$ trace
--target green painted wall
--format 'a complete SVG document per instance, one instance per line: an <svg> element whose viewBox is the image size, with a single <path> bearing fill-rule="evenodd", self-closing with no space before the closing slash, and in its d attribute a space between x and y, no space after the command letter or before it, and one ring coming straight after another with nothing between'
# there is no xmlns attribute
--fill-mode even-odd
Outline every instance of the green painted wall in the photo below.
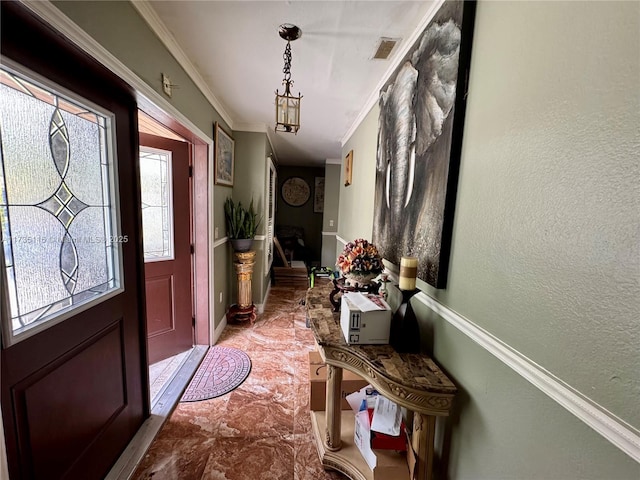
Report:
<svg viewBox="0 0 640 480"><path fill-rule="evenodd" d="M266 232L265 222L266 200L266 187L267 163L265 152L269 151L266 133L241 132L236 131L233 136L236 141L235 160L235 178L233 190L233 198L248 207L253 198L255 211L259 212L261 220L258 230L258 235L264 236ZM264 240L256 239L253 243L253 249L257 251L252 280L252 294L254 303L259 304L263 303L269 280L269 273L265 268L265 262L264 258L265 244ZM235 290L237 284L234 272L231 280Z"/></svg>
<svg viewBox="0 0 640 480"><path fill-rule="evenodd" d="M311 251L313 261L320 261L322 245L322 231L323 213L314 213L313 197L314 193L315 177L321 177L325 175L324 168L277 166L278 184L277 199L276 222L276 232L279 225L291 225L304 228L305 244ZM308 201L303 205L299 207L293 207L289 205L282 199L281 190L282 185L289 177L301 177L306 181L310 188L310 196Z"/></svg>
<svg viewBox="0 0 640 480"><path fill-rule="evenodd" d="M419 282L421 290L492 334L632 426L640 430L640 354L640 217L640 130L640 2L504 2L482 1L478 3L448 286L439 291ZM425 346L460 388L452 419L439 423L438 447L448 479L640 479L640 465L415 299ZM345 239L372 234L373 186L378 110L376 105L344 147L343 156L354 149L354 183L340 189L339 235Z"/></svg>
<svg viewBox="0 0 640 480"><path fill-rule="evenodd" d="M161 73L166 73L179 88L174 90L172 98L164 98L212 139L213 137L213 124L217 121L229 131L229 127L158 38L150 29L131 4L124 1L52 1L53 4L162 96L161 83ZM214 286L211 317L216 327L224 316L231 296L229 280L230 270L229 251L225 244L215 248L214 261ZM215 228L218 228L219 238L224 237L225 227L223 206L225 198L233 191L229 186L215 186L213 190L213 224L210 237L213 243ZM219 293L223 294L223 302L219 302ZM236 148L241 147L241 142L236 142Z"/></svg>
<svg viewBox="0 0 640 480"><path fill-rule="evenodd" d="M233 282L230 282L233 269L232 264L231 250L228 243L223 243L214 248L214 298L212 302L214 305L214 318L216 328L223 319L230 304L234 303L233 296ZM227 186L215 186L213 200L214 216L213 242L226 236L226 225L224 213L224 203L227 197L232 195L232 188ZM222 293L222 301L219 300ZM218 235L215 235L216 230Z"/></svg>
<svg viewBox="0 0 640 480"><path fill-rule="evenodd" d="M438 292L420 283L426 292L507 343L636 428L640 428L638 347L639 343L640 201L638 160L640 96L639 80L640 4L636 2L480 2L478 8L448 288ZM424 332L431 328L434 336L424 342L461 389L451 423L439 422L438 447L451 479L542 478L628 479L640 477L640 466L443 320L415 302ZM158 92L163 71L179 86L170 102L209 136L214 121L223 121L128 2L53 2L59 8ZM373 214L373 186L378 112L375 107L343 148L343 156L354 149L353 185L344 188L341 178L338 235L348 240L360 236L370 238ZM214 302L214 320L222 319L230 295L228 280L231 274L228 246L217 247L214 254L216 291L223 291L223 303ZM214 225L224 232L223 202L232 188L214 187ZM235 145L242 150L242 134Z"/></svg>
<svg viewBox="0 0 640 480"><path fill-rule="evenodd" d="M339 206L340 194L341 164L326 164L325 169L325 195L322 232L323 230L322 244L321 265L333 268L337 259L335 233L338 229ZM330 232L335 232L331 235L325 235Z"/></svg>
<svg viewBox="0 0 640 480"><path fill-rule="evenodd" d="M365 118L358 128L345 144L343 148L343 162L349 151L353 150L352 181L350 185L345 187L344 168L341 168L340 186L340 203L338 225L338 235L346 241L350 241L359 238L372 239L372 223L374 208L375 169L378 127L378 110L374 108ZM338 251L342 251L343 245L338 241Z"/></svg>
<svg viewBox="0 0 640 480"><path fill-rule="evenodd" d="M155 90L162 95L161 82L161 73L166 73L179 88L174 90L172 98L164 97L204 132L213 137L213 122L218 121L229 131L229 127L223 120L156 35L150 29L129 1L61 1L53 0L53 4Z"/></svg>

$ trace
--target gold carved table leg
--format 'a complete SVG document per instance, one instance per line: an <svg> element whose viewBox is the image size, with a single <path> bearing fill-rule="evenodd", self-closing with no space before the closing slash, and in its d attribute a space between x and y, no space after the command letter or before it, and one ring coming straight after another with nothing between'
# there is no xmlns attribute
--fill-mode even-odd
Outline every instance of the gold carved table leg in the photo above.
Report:
<svg viewBox="0 0 640 480"><path fill-rule="evenodd" d="M417 465L416 464L417 474L415 478L422 480L432 480L433 476L433 457L435 433L435 421L436 417L431 415L425 415L414 411L412 445L414 451L416 455Z"/></svg>
<svg viewBox="0 0 640 480"><path fill-rule="evenodd" d="M326 448L330 451L337 451L341 449L341 386L343 374L342 368L327 364L326 412Z"/></svg>

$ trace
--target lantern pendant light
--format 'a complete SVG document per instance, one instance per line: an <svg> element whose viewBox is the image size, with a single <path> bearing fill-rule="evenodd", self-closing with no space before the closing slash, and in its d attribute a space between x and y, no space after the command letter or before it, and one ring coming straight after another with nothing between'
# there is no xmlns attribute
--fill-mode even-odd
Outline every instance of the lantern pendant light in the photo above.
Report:
<svg viewBox="0 0 640 480"><path fill-rule="evenodd" d="M294 82L291 79L291 47L290 42L299 38L302 32L297 26L290 24L282 24L279 28L279 36L288 42L283 55L284 61L283 71L284 75L283 81L284 91L281 95L276 89L276 122L275 131L286 132L297 134L300 127L300 103L302 96L299 92L298 97L291 94L291 86Z"/></svg>

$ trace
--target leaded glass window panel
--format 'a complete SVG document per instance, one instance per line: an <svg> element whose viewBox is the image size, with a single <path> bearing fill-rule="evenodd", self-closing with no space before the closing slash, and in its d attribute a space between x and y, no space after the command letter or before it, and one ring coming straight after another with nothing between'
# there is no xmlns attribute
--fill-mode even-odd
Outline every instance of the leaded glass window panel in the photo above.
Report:
<svg viewBox="0 0 640 480"><path fill-rule="evenodd" d="M172 152L140 146L140 163L141 193L143 228L143 244L145 261L164 260L173 259L173 243L172 190L171 162L172 158Z"/></svg>
<svg viewBox="0 0 640 480"><path fill-rule="evenodd" d="M105 295L120 290L121 266L121 243L129 239L118 235L117 218L113 200L117 193L115 183L111 115L86 102L71 97L55 87L47 87L3 66L0 73L0 218L6 301L11 323L12 338L19 340L20 336L35 327L54 323L68 317L75 308L84 307Z"/></svg>

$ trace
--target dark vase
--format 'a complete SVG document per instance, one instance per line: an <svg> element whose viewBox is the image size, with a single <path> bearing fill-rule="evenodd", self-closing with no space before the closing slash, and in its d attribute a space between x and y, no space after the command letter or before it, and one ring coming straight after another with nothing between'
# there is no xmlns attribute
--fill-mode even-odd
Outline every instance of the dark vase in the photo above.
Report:
<svg viewBox="0 0 640 480"><path fill-rule="evenodd" d="M252 246L253 238L248 238L250 239L230 239L231 244L234 250L238 252L245 252L250 250Z"/></svg>
<svg viewBox="0 0 640 480"><path fill-rule="evenodd" d="M402 296L402 302L392 317L389 342L397 352L404 353L420 353L420 333L417 319L410 303L410 299L421 290L416 289L411 291L401 290Z"/></svg>

